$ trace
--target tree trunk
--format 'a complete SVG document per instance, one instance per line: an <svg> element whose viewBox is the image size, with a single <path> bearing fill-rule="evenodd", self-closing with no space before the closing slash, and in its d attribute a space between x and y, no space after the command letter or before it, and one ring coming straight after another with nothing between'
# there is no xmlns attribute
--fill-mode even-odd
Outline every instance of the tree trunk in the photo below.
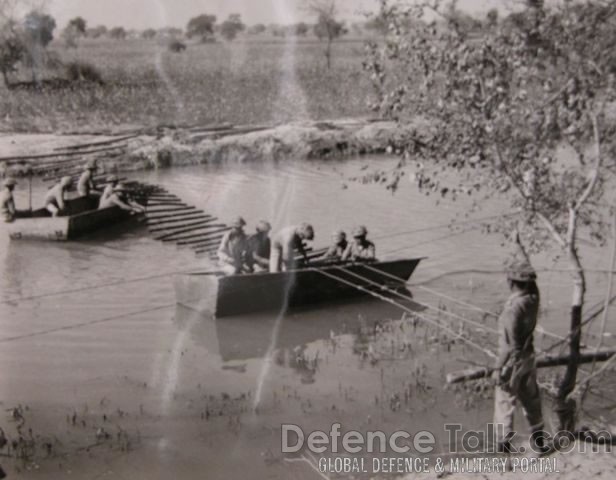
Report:
<svg viewBox="0 0 616 480"><path fill-rule="evenodd" d="M577 405L575 400L568 396L574 391L576 384L580 352L582 313L586 288L586 282L584 273L577 250L575 241L576 231L576 213L571 211L569 243L569 259L574 270L573 279L573 295L570 316L569 361L566 368L565 374L559 385L556 402L556 411L559 421L559 430L573 432L575 428L575 421Z"/></svg>
<svg viewBox="0 0 616 480"><path fill-rule="evenodd" d="M329 37L328 39L326 48L325 53L327 64L327 68L328 70L331 69L331 51L332 41Z"/></svg>
<svg viewBox="0 0 616 480"><path fill-rule="evenodd" d="M7 89L11 89L11 85L8 78L7 71L4 69L1 70L1 71L4 83Z"/></svg>

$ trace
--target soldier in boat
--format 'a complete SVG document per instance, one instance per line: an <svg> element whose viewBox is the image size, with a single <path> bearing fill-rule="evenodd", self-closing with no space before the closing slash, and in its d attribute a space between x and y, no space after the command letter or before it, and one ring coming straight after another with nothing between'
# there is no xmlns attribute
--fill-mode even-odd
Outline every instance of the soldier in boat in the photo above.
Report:
<svg viewBox="0 0 616 480"><path fill-rule="evenodd" d="M93 193L99 194L93 180L93 175L97 168L97 163L95 159L90 159L87 163L78 181L77 188L79 195L84 196L88 196Z"/></svg>
<svg viewBox="0 0 616 480"><path fill-rule="evenodd" d="M276 234L272 241L272 247L270 259L270 272L279 272L283 270L291 270L297 268L296 258L296 251L303 256L305 264L308 262L303 242L305 240L312 241L314 238L314 230L311 224L305 223L300 224L302 225L285 227Z"/></svg>
<svg viewBox="0 0 616 480"><path fill-rule="evenodd" d="M347 240L346 233L342 230L335 230L332 235L332 243L323 256L319 260L332 262L341 260L343 255L347 248L349 243Z"/></svg>
<svg viewBox="0 0 616 480"><path fill-rule="evenodd" d="M45 207L54 217L59 215L65 208L65 195L73 183L71 176L63 176L61 180L48 191L45 197L44 204Z"/></svg>
<svg viewBox="0 0 616 480"><path fill-rule="evenodd" d="M268 271L271 252L271 242L269 237L269 233L271 230L271 226L268 221L260 220L256 227L256 233L248 238L249 266L255 271L259 272Z"/></svg>
<svg viewBox="0 0 616 480"><path fill-rule="evenodd" d="M362 225L357 227L353 231L353 240L348 245L341 258L344 261L374 261L376 258L374 243L368 240L367 237L368 232L366 227Z"/></svg>
<svg viewBox="0 0 616 480"><path fill-rule="evenodd" d="M104 189L99 200L99 209L100 205L104 200L112 195L118 185L119 181L118 177L115 175L109 175L106 179L107 184Z"/></svg>
<svg viewBox="0 0 616 480"><path fill-rule="evenodd" d="M141 213L145 212L145 208L134 201L130 197L127 192L122 183L118 183L111 194L101 198L99 205L99 210L110 207L115 206L127 211L134 213Z"/></svg>
<svg viewBox="0 0 616 480"><path fill-rule="evenodd" d="M223 272L228 275L241 274L245 268L250 271L251 267L247 265L248 247L248 239L243 229L246 224L245 220L241 217L237 217L231 224L231 229L223 237L217 252L220 267Z"/></svg>
<svg viewBox="0 0 616 480"><path fill-rule="evenodd" d="M507 280L511 293L498 320L499 339L498 358L493 375L496 382L495 393L494 424L503 426L497 429L499 436L497 447L501 453L512 452L512 446L509 440L513 427L513 419L516 401L520 401L531 430L531 446L536 453L549 453L550 447L545 444L545 437L541 398L537 383L533 334L536 327L540 296L536 281L536 274L522 246L516 232L515 239L521 255L512 262L507 269Z"/></svg>
<svg viewBox="0 0 616 480"><path fill-rule="evenodd" d="M10 223L15 219L17 215L17 211L15 207L13 192L14 189L17 184L16 180L13 178L8 178L3 181L3 188L1 193L0 191L0 211L3 218L4 222Z"/></svg>

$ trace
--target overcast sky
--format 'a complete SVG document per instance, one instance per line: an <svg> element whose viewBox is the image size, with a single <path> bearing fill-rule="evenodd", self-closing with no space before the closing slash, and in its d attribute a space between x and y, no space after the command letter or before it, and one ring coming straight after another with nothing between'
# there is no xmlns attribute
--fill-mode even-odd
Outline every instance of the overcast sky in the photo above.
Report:
<svg viewBox="0 0 616 480"><path fill-rule="evenodd" d="M307 0L48 0L47 5L50 12L56 19L59 27L63 28L69 19L81 15L91 27L100 24L108 26L123 26L129 28L143 29L149 27L158 28L166 26L184 27L190 18L201 13L215 14L220 20L231 13L239 13L247 24L262 23L292 23L306 18L306 13L302 11L301 4L305 5ZM347 20L362 19L362 12L374 10L377 4L377 0L338 0L341 15ZM480 12L501 4L503 0L459 0L460 7L471 12Z"/></svg>

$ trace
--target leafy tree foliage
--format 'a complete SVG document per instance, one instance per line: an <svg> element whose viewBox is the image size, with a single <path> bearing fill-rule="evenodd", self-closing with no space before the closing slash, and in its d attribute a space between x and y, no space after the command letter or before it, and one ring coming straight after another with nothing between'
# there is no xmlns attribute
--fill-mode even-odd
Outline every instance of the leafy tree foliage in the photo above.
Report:
<svg viewBox="0 0 616 480"><path fill-rule="evenodd" d="M227 41L231 41L235 39L239 33L245 30L245 26L241 19L241 16L238 14L231 14L220 26L220 33Z"/></svg>
<svg viewBox="0 0 616 480"><path fill-rule="evenodd" d="M266 32L267 28L264 24L255 24L255 25L248 27L247 32L248 34L253 35L258 35L263 33Z"/></svg>
<svg viewBox="0 0 616 480"><path fill-rule="evenodd" d="M606 222L599 205L606 201L607 187L613 173L616 149L615 88L616 60L616 1L587 0L549 8L540 1L527 0L525 9L484 30L461 20L454 6L435 0L419 5L404 6L381 0L381 15L387 19L388 35L384 45L369 44L364 66L370 75L378 97L373 107L383 115L404 122L413 120L419 124L417 138L405 145L404 159L389 181L393 191L408 170L421 192L442 197L474 196L477 208L495 196L508 198L512 208L522 213L516 217L504 217L487 227L492 231L508 232L519 228L528 247L536 252L555 244L571 263L573 296L570 324L570 362L555 392L560 429L573 431L576 407L575 397L586 278L577 246L580 228L600 244L606 239ZM425 19L429 10L438 20Z"/></svg>
<svg viewBox="0 0 616 480"><path fill-rule="evenodd" d="M141 36L143 38L147 40L150 40L155 38L157 34L157 32L155 29L149 28L142 31Z"/></svg>
<svg viewBox="0 0 616 480"><path fill-rule="evenodd" d="M87 29L86 32L86 36L90 38L94 38L95 39L105 35L109 32L108 31L107 27L103 25L100 25L95 27Z"/></svg>
<svg viewBox="0 0 616 480"><path fill-rule="evenodd" d="M199 37L204 42L208 41L214 34L214 29L217 19L214 15L203 14L196 17L191 18L187 25L186 32L188 38Z"/></svg>
<svg viewBox="0 0 616 480"><path fill-rule="evenodd" d="M50 15L34 10L27 14L24 20L24 33L28 42L32 45L38 46L44 48L53 40L53 33L56 27L56 22Z"/></svg>
<svg viewBox="0 0 616 480"><path fill-rule="evenodd" d="M111 29L108 31L110 38L118 40L122 40L126 39L127 35L127 34L126 30L122 27L115 27Z"/></svg>
<svg viewBox="0 0 616 480"><path fill-rule="evenodd" d="M22 39L15 30L15 25L9 22L8 22L0 28L0 71L2 74L4 82L6 86L10 86L9 78L9 74L15 71L17 65L22 59L26 49Z"/></svg>
<svg viewBox="0 0 616 480"><path fill-rule="evenodd" d="M294 26L294 32L296 36L302 37L306 36L309 30L309 26L305 23L304 22L300 22L295 25Z"/></svg>
<svg viewBox="0 0 616 480"><path fill-rule="evenodd" d="M82 35L86 33L87 25L86 21L81 17L75 17L69 21L68 26L71 27L77 32Z"/></svg>
<svg viewBox="0 0 616 480"><path fill-rule="evenodd" d="M86 21L80 17L76 17L69 21L62 33L62 37L64 40L67 48L76 48L79 37L85 36L87 28Z"/></svg>
<svg viewBox="0 0 616 480"><path fill-rule="evenodd" d="M48 56L47 55L46 48L53 39L53 35L56 25L55 20L49 15L39 11L33 10L25 16L23 23L23 28L22 32L24 44L26 48L24 59L31 68L32 76L32 82L39 82L39 73Z"/></svg>

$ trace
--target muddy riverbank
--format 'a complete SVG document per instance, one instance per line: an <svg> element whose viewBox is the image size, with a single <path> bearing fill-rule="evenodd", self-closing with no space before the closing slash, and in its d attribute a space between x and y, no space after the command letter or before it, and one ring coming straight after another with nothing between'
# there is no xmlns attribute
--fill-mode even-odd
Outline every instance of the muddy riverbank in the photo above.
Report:
<svg viewBox="0 0 616 480"><path fill-rule="evenodd" d="M101 167L106 171L139 171L179 166L233 162L302 160L323 159L394 152L413 141L420 141L424 136L421 120L403 126L393 122L358 119L343 119L327 122L303 122L274 126L221 126L181 128L160 128L155 131L120 131L114 134L100 135L0 134L0 167L3 171L20 176L25 174L30 166L36 174L45 167L77 164L82 158L97 158Z"/></svg>

